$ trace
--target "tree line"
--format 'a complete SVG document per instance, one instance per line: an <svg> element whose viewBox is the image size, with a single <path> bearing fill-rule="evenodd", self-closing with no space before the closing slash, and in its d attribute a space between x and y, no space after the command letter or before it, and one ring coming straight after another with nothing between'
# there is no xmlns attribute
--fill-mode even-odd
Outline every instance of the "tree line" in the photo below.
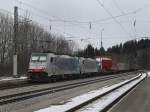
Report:
<svg viewBox="0 0 150 112"><path fill-rule="evenodd" d="M113 63L123 63L125 65L126 69L150 69L150 39L147 38L149 37L145 37L145 39L138 40L134 40L128 41L124 43L118 44L109 48L106 51L103 47L99 49L97 48L95 48L91 45L90 44L83 50L78 51L77 54L78 56L94 58L97 57L105 56L103 57L111 57L113 59Z"/></svg>
<svg viewBox="0 0 150 112"><path fill-rule="evenodd" d="M82 50L77 51L75 54L80 57L90 58L94 58L98 56L105 56L106 54L106 52L104 48L103 47L99 49L98 48L94 48L91 44L88 44L86 48Z"/></svg>
<svg viewBox="0 0 150 112"><path fill-rule="evenodd" d="M141 69L150 69L150 39L147 38L149 37L145 37L142 39L138 40L134 40L128 41L123 44L116 45L111 47L112 48L108 48L107 53L107 54L112 55L116 60L127 64L129 68L134 69L134 68ZM115 58L116 56L118 59Z"/></svg>

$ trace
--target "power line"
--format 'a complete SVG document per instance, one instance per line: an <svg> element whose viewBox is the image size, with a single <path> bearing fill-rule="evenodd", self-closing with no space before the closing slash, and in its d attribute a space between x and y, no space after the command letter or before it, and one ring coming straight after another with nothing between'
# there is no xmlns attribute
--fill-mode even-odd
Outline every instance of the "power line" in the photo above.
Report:
<svg viewBox="0 0 150 112"><path fill-rule="evenodd" d="M22 2L20 3L22 4L33 9L34 10L39 12L44 13L47 15L49 15L49 13L41 9L35 7L27 3L21 1L19 0L14 0L18 2L18 3ZM52 18L55 18L53 19L48 18L50 19L48 20L55 21L67 22L71 22L70 23L72 22L81 23L86 23L88 22L83 22L75 20L65 20L58 17L54 16L51 15Z"/></svg>
<svg viewBox="0 0 150 112"><path fill-rule="evenodd" d="M117 0L113 0L113 2L115 6L118 10L121 10L119 11L123 14L125 14L125 13L120 7L116 1ZM126 17L129 23L129 25L131 25L131 28L133 28L132 26L133 26L131 21L130 21L128 17ZM136 32L135 34L134 29L131 29L133 30L132 31L136 37Z"/></svg>
<svg viewBox="0 0 150 112"><path fill-rule="evenodd" d="M117 24L119 24L119 25L125 33L126 33L130 36L131 36L125 29L123 25L118 21L117 20L110 12L108 9L106 9L104 5L98 0L97 0L98 4L110 15Z"/></svg>
<svg viewBox="0 0 150 112"><path fill-rule="evenodd" d="M86 29L80 26L78 25L80 24L76 24L72 22L62 21L53 20L49 19L49 17L44 16L34 13L30 11L32 13L36 16L48 21L52 22L56 21L57 22L63 22L64 24L68 23L74 26L75 24L75 26L79 26L81 28ZM19 10L26 11L26 10L22 8L18 8L21 9ZM88 24L89 24L89 23L88 22Z"/></svg>
<svg viewBox="0 0 150 112"><path fill-rule="evenodd" d="M117 9L119 9L122 14L126 14L124 12L120 7L116 1L117 0L113 0L113 2Z"/></svg>
<svg viewBox="0 0 150 112"><path fill-rule="evenodd" d="M143 6L135 10L134 13L140 12L141 11L146 8L150 6L150 3L146 4Z"/></svg>
<svg viewBox="0 0 150 112"><path fill-rule="evenodd" d="M33 13L34 15L49 21L50 20L51 22L54 21L54 20L51 20L49 18L41 15L38 15L38 14ZM80 28L86 29L80 26L79 26L79 24L76 24L73 22L70 23L70 22L67 21L60 21L66 23L72 24L74 26L74 25L79 26ZM127 15L132 13L127 13L123 15L120 15L116 17L120 17L121 16ZM109 20L113 18L106 18L106 19L103 19L101 21ZM20 10L26 11L25 9L22 8L19 8ZM100 22L100 20L97 21L93 21L93 22ZM89 21L88 24L89 24ZM57 21L55 20L55 21ZM31 12L31 11L30 12ZM133 13L133 12L132 12ZM90 22L91 23L91 22ZM87 33L86 34L87 34Z"/></svg>
<svg viewBox="0 0 150 112"><path fill-rule="evenodd" d="M49 20L47 21L51 20L49 17L43 16L36 13L34 13L31 11L28 12L31 13L37 17L41 18L45 20ZM23 11L26 12L27 10L19 7L18 9Z"/></svg>
<svg viewBox="0 0 150 112"><path fill-rule="evenodd" d="M89 23L89 21L84 21L86 22L72 20L66 20L60 19L62 20L58 19L60 20L56 19L58 20L54 19L54 21L58 22L56 21L64 22L64 21L72 24L77 23L86 23L87 22L88 25ZM132 12L121 14L122 15L112 16L116 18L124 16L131 14L133 14L135 11L132 11ZM113 19L111 16L110 18L106 18L99 20L94 21L96 20L90 22L93 22L91 23L95 22L99 22L107 20L109 20ZM138 8L141 9L141 10L136 10L136 13L137 12L142 10L144 8ZM44 18L49 21L50 20L49 17ZM34 7L37 12L37 10L39 8L36 8ZM41 16L41 18L45 17L46 16ZM44 13L48 15L48 13L46 12ZM43 10L38 10L40 12ZM22 2L21 4L23 4ZM29 6L31 6L30 4ZM19 1L20 0L18 0L18 1ZM40 15L39 14L39 16L40 16Z"/></svg>
<svg viewBox="0 0 150 112"><path fill-rule="evenodd" d="M51 22L61 22L65 23L63 22L71 24L78 25L83 23L88 25L90 23L94 23L92 24L105 21L112 20L112 17L105 18L97 20L90 21L80 22L82 21L77 21L69 20L71 21L67 20L69 21L65 20L63 21L53 20L48 17L35 13L31 11L30 11L32 14L38 17ZM117 18L130 15L135 13L135 11L131 12L130 12L118 15L117 15L113 17ZM19 10L26 11L28 10L19 7ZM107 23L99 23L102 24L109 24ZM78 24L75 24L76 23Z"/></svg>
<svg viewBox="0 0 150 112"><path fill-rule="evenodd" d="M52 18L56 18L52 20L55 22L55 21L58 22L56 21L66 22L70 22L79 23L83 24L81 23L85 24L83 23L88 24L90 23L88 22L93 22L91 23L96 22L98 22L111 19L113 18L106 18L98 20L92 20L94 21L90 20L88 21L84 21L70 20L65 20L55 16L51 16ZM150 6L150 2L149 4L145 4L145 5L131 12L121 14L121 15L114 16L115 18L125 16L136 13L144 9L145 8L146 8ZM23 2L19 0L14 0L21 4L25 5L35 10L36 11L43 13L46 13L44 14L49 15L49 13L41 9L35 7L27 3ZM119 5L118 8L120 9L122 8L119 8Z"/></svg>
<svg viewBox="0 0 150 112"><path fill-rule="evenodd" d="M65 22L72 23L85 24L89 24L89 22L93 23L109 20L113 19L111 18L107 18L96 20L84 21L70 20L65 20L55 16L50 16L49 18L48 16L48 20L51 20L53 22ZM49 13L41 9L35 7L27 3L23 2L19 0L14 0L21 4L31 8L37 12L41 12L43 14L43 13L47 15L49 15ZM135 13L135 11L137 11L136 12L140 10L138 8L137 10L131 12L125 13L120 15L114 16L116 18L129 15ZM42 17L41 15L38 14L38 16ZM47 18L47 17L45 17L43 16L43 18ZM53 18L55 19L52 19Z"/></svg>

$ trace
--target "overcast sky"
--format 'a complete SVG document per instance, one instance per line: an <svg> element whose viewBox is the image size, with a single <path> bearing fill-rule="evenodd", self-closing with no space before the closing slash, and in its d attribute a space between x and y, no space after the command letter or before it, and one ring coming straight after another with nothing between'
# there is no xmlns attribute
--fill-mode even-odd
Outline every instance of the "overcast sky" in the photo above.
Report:
<svg viewBox="0 0 150 112"><path fill-rule="evenodd" d="M16 4L19 8L19 14L24 15L27 10L30 14L30 19L39 23L44 28L49 31L50 24L52 28L51 32L61 34L65 36L69 40L75 40L79 44L80 48L83 48L89 43L99 48L100 46L101 30L103 35L103 46L106 48L121 42L125 42L127 40L134 39L137 35L137 37L144 36L150 36L150 14L149 16L150 8L150 0L100 0L104 7L104 9L96 0L0 0L0 11L4 12L3 9L13 13L13 8ZM130 12L130 14L113 19L105 19L108 18L112 18L112 16L124 15ZM131 12L137 11L135 14ZM134 25L136 19L136 23L134 27ZM91 24L91 30L90 27L90 22ZM19 3L18 1L23 1Z"/></svg>

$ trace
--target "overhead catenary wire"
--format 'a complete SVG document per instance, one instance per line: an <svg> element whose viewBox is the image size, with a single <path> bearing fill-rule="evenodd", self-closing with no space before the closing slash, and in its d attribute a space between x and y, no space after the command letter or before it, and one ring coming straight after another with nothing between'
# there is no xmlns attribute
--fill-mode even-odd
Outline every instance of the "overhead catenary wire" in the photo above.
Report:
<svg viewBox="0 0 150 112"><path fill-rule="evenodd" d="M33 13L32 15L38 16L37 17L39 17L48 21L50 21L52 23L52 22L55 22L49 19L48 17L45 16L42 16L35 13L34 13L30 11L30 12ZM78 26L78 28L80 27L80 28L83 28L85 30L85 29L87 30L86 28L81 26L82 24L77 24L72 22L71 23L69 22L69 24L71 24L72 26ZM26 11L25 9L22 8L19 8L20 10L22 10L22 11ZM63 23L67 24L68 22L65 22L63 21ZM112 18L106 18L106 19L112 19ZM103 19L102 21L105 20ZM90 24L91 24L91 21ZM88 23L89 26L89 23ZM86 33L87 34L88 32ZM92 32L90 31L90 32ZM51 26L52 27L52 26ZM91 29L90 29L91 30Z"/></svg>
<svg viewBox="0 0 150 112"><path fill-rule="evenodd" d="M84 40L88 39L86 40L95 39L93 40L97 39L96 40L100 38L83 38L82 36L82 38L74 35L74 34L69 33L65 32L66 35L71 36L69 38L73 40L81 40L79 41ZM2 9L0 9L2 11L7 13L11 15L13 15L13 13L9 11ZM113 36L104 36L109 40L111 40L111 37ZM19 17L24 18L23 16L19 15ZM114 37L116 37L115 35ZM120 37L119 35L118 37ZM58 30L58 29L57 28L57 30ZM122 36L121 35L121 37L122 37ZM140 36L139 35L139 37L140 37ZM67 36L67 38L68 38L68 37Z"/></svg>
<svg viewBox="0 0 150 112"><path fill-rule="evenodd" d="M73 23L82 24L89 24L89 21L83 21L85 22L81 21L69 20L64 20L60 19L62 20L59 19L55 20L57 19L52 20L51 18L51 22L63 22L70 23L75 24ZM127 16L135 13L136 11L136 13L144 9L142 8L140 8L136 10L131 12L126 13L122 11L122 14L121 15L113 16L116 18ZM114 19L111 17L110 18L106 18L98 20L91 21L93 24L95 22L96 23L105 21ZM46 19L49 20L49 18ZM124 28L122 29L126 30ZM131 36L130 33L129 35ZM65 31L64 33L66 33ZM41 15L41 17L42 17L42 16ZM120 24L121 24L121 23L120 22ZM126 32L127 31L125 31L125 32Z"/></svg>
<svg viewBox="0 0 150 112"><path fill-rule="evenodd" d="M50 20L48 21L52 23L52 19L51 21L48 17L42 16L34 13L32 14L46 20ZM18 8L21 9L19 10L26 11L26 10L22 8ZM65 24L67 23L63 22L63 26L64 27L66 27L66 25L64 25ZM76 24L72 23L68 23L71 24L72 24L76 26ZM65 28L63 33L64 35L65 33ZM49 25L51 26L47 26L50 27L52 28L52 25ZM32 13L31 10L30 12ZM79 27L78 26L78 28L79 28ZM55 27L55 29L56 29L56 28ZM52 29L51 28L51 30L52 30ZM57 30L58 30L58 29L57 28Z"/></svg>
<svg viewBox="0 0 150 112"><path fill-rule="evenodd" d="M47 17L44 16L44 17L40 15L38 15L34 13L37 16L46 20L50 20L51 22L54 22ZM72 24L73 26L77 26L81 28L85 29L84 27L79 26L79 24L76 24L72 22L71 23L69 22L69 24ZM106 20L111 20L112 18L106 18ZM19 8L20 10L23 10L26 11L25 9ZM63 21L64 23L68 23L67 21ZM105 19L103 19L101 21L105 21ZM119 15L118 17L120 16L123 16L123 15ZM125 15L128 15L128 14L125 14ZM61 21L59 21L60 23ZM63 32L65 34L65 32ZM74 35L73 37L75 37ZM99 22L100 22L100 19ZM91 25L91 22L90 22ZM90 32L91 33L91 31ZM31 12L31 11L30 12ZM130 13L129 13L130 14ZM56 21L55 22L56 22ZM57 21L58 22L58 21ZM95 21L96 22L96 21ZM89 24L89 23L88 23ZM91 29L90 29L91 30ZM87 33L86 33L87 34ZM94 35L95 35L95 34Z"/></svg>
<svg viewBox="0 0 150 112"><path fill-rule="evenodd" d="M134 13L140 12L141 11L146 8L150 6L150 3L146 4L139 8L134 11Z"/></svg>
<svg viewBox="0 0 150 112"><path fill-rule="evenodd" d="M109 18L111 17L96 20L82 21L75 20L71 20L61 19L60 17L52 16L54 15L49 15L49 13L43 10L29 4L25 2L18 0L14 0L17 2L22 5L24 5L28 7L33 9L35 11L39 13L39 12L43 14L43 13L49 16L47 17L43 16L39 14L36 14L44 18L49 18L47 19L52 21L50 22L65 22L72 23L85 24L89 24L89 22L94 23L100 22L108 20L112 20L112 18ZM145 5L142 7L137 9L133 11L129 12L119 15L113 16L116 18L117 18L133 14L136 12L136 13L142 10L144 7L145 6L148 7L150 5Z"/></svg>
<svg viewBox="0 0 150 112"><path fill-rule="evenodd" d="M89 32L87 30L88 29L90 28L86 27L82 26L82 24L75 23L73 22L61 21L57 21L49 20L49 18L44 16L44 17L40 15L36 14L32 12L31 11L29 12L33 13L33 15L37 16L38 17L42 18L48 21L48 19L51 23L54 22L63 22L64 30L63 34L67 33L65 31L67 30L65 30L67 25L67 27L68 27L67 23L75 27L84 29L86 31L85 35L87 35ZM22 8L18 8L21 9L19 10L26 11L26 10ZM90 32L90 33L94 34L95 33ZM75 37L74 35L73 37ZM89 24L89 23L88 22L88 24ZM52 25L51 26L52 28ZM92 29L90 29L90 30L91 30Z"/></svg>
<svg viewBox="0 0 150 112"><path fill-rule="evenodd" d="M125 14L125 13L118 4L116 0L113 0L113 2L116 8L123 14ZM132 21L130 21L130 19L126 16L127 21L128 20L130 26L131 24L132 31L136 37L136 33L134 31L133 26L132 28L133 24L132 26Z"/></svg>
<svg viewBox="0 0 150 112"><path fill-rule="evenodd" d="M39 14L34 14L41 17L42 18L44 18L49 21L50 19L51 21L52 22L71 22L80 24L84 23L82 24L89 24L89 22L94 23L100 22L108 20L109 20L113 19L111 17L95 20L84 21L70 20L65 20L55 16L51 15L49 15L49 13L32 5L28 3L24 2L20 0L14 0L19 3L20 7L21 9L22 7L21 6L24 5L31 8L36 11L39 12L43 13L41 14L45 13L45 14L49 16L47 17L43 16ZM149 4L145 4L145 5L133 11L129 12L119 15L116 15L113 17L117 18L130 15L135 13L136 11L136 13L139 12L145 8L149 7L150 6L150 2ZM56 19L51 19L54 18Z"/></svg>
<svg viewBox="0 0 150 112"><path fill-rule="evenodd" d="M67 24L68 23L73 25L71 26L77 26L81 28L86 29L82 26L80 25L83 24L89 25L89 21L83 21L70 20L66 20L56 17L55 18L53 15L51 19L51 16L52 15L49 15L49 13L43 10L29 4L25 2L20 1L22 2L19 1L21 0L14 0L17 1L19 4L27 6L33 9L39 13L40 11L43 15L43 13L49 16L47 17L44 15L45 16L35 13L33 13L34 15L39 17L48 21L51 21L51 23L56 22L62 22ZM138 8L138 9L131 12L123 13L121 15L113 16L116 18L127 16L136 13L134 12L138 13L137 12L142 10L138 10L142 8ZM108 17L110 18L107 18L96 20L91 21L90 19L90 21L92 24L93 26L95 22L96 23L104 24L101 22L114 19L112 17ZM51 28L51 30L53 26L51 25L50 24ZM54 18L56 19L52 19L53 18ZM87 32L86 34L88 34ZM67 26L68 28L68 25Z"/></svg>
<svg viewBox="0 0 150 112"><path fill-rule="evenodd" d="M82 27L79 25L84 24L89 24L89 21L81 21L71 20L57 19L57 16L56 18L54 17L53 19L53 15L51 19L50 15L46 12L44 13L48 15L48 17L41 15L41 18L46 17L45 20L49 20L48 21L52 19L51 23L52 22L62 22L66 21L64 22L71 24L69 23L74 24L78 24L76 25ZM116 18L122 17L135 13L133 12L137 12L143 10L144 6L143 8L139 8L138 10L126 13L123 14L123 12L121 15L113 16ZM96 20L90 20L90 21L93 25L94 21L95 23L102 22L107 20L111 20L114 18L110 17L108 18L107 18ZM34 7L36 11L41 12L43 12L43 10L38 10L36 9L40 9L35 7ZM21 2L20 4L23 5L25 4ZM29 8L31 6L33 6L29 4ZM40 16L40 15L41 14L37 15ZM21 0L17 0L19 1Z"/></svg>
<svg viewBox="0 0 150 112"><path fill-rule="evenodd" d="M48 17L50 18L51 16L51 21L62 22L71 22L82 23L86 23L88 22L83 22L75 20L68 20L62 19L59 17L57 17L52 15ZM47 15L48 15L50 14L49 13L43 10L33 6L25 2L18 0L14 0L17 1L19 4L21 1L21 4L31 8L36 11L43 13ZM52 20L52 18L53 18L53 19Z"/></svg>
<svg viewBox="0 0 150 112"><path fill-rule="evenodd" d="M117 0L113 0L113 2L116 8L123 14L125 14L125 13L120 7L116 1Z"/></svg>
<svg viewBox="0 0 150 112"><path fill-rule="evenodd" d="M111 16L116 23L119 24L119 25L123 31L129 35L131 38L132 36L132 35L128 33L122 24L114 17L111 13L100 1L101 0L96 0L98 3L106 12L107 13Z"/></svg>

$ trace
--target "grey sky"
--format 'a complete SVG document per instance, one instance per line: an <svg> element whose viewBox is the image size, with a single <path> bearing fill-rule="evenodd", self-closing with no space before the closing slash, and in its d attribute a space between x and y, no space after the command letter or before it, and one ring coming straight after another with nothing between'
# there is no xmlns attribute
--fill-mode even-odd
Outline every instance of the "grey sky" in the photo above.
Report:
<svg viewBox="0 0 150 112"><path fill-rule="evenodd" d="M19 3L18 0L1 0L0 9L4 9L13 12L13 9L14 5L20 6L19 7L24 10L19 10L20 15L24 14L26 9L30 13L30 17L32 20L37 22L41 24L47 31L50 25L52 26L52 30L51 32L60 34L65 35L68 40L75 40L79 45L82 49L85 45L89 43L94 44L94 46L100 46L100 39L101 31L104 27L103 36L103 43L105 48L109 48L108 47L127 40L135 38L135 35L140 36L150 36L150 18L149 14L150 8L150 1L148 0L100 0L103 4L106 9L110 11L113 16L119 15L130 12L134 11L140 8L137 13L134 13L127 16L123 16L116 19L122 24L120 25L117 23L112 19L111 20L95 22L97 20L99 20L110 17L102 7L98 4L97 0L19 0L23 2L23 3ZM67 20L72 21L74 22L62 22L61 20ZM133 25L133 24L136 17L136 24L135 29ZM89 25L90 20L92 26L91 30L89 29L90 23ZM80 40L84 38L87 39L87 40L82 41ZM82 22L84 23L78 23L74 21L78 21ZM67 38L73 36L75 38ZM61 21L52 21L54 20L59 20ZM29 5L22 4L26 3ZM30 5L34 7L27 6ZM91 38L93 39L88 39L86 38ZM34 9L37 8L36 10ZM38 17L41 16L43 17Z"/></svg>

